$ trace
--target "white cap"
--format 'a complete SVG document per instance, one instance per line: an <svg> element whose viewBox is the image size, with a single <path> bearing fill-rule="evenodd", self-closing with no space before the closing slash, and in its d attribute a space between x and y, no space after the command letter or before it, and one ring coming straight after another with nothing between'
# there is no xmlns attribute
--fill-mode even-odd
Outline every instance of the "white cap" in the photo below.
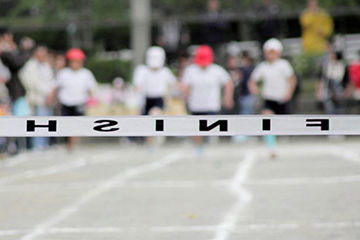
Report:
<svg viewBox="0 0 360 240"><path fill-rule="evenodd" d="M165 54L165 52L163 48L154 46L155 47L151 47L147 50L146 57L146 64L151 68L160 68L164 66L166 57Z"/></svg>
<svg viewBox="0 0 360 240"><path fill-rule="evenodd" d="M282 53L283 49L283 45L282 44L279 40L275 38L270 38L272 39L267 40L264 45L263 47L263 51L266 52L271 51L269 50L273 50L279 53Z"/></svg>

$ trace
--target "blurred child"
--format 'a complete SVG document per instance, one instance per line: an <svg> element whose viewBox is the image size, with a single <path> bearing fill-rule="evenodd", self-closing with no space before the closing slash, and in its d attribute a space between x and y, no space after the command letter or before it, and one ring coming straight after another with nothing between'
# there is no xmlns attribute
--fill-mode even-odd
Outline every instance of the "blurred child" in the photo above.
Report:
<svg viewBox="0 0 360 240"><path fill-rule="evenodd" d="M349 78L351 85L350 84L349 87L351 86L352 89L348 88L348 94L347 94L349 97L352 91L350 90L353 90L353 94L354 98L358 101L360 101L360 51L359 49L358 54L359 59L356 61L350 64L349 69Z"/></svg>
<svg viewBox="0 0 360 240"><path fill-rule="evenodd" d="M214 63L214 57L213 50L208 46L203 46L196 48L193 64L186 68L182 81L184 94L187 96L189 112L190 111L192 115L214 115L219 114L222 106L222 88L223 90L223 104L226 109L231 109L233 105L233 83L229 74L224 68ZM203 143L203 137L195 137L194 141L198 148L198 154L202 155Z"/></svg>
<svg viewBox="0 0 360 240"><path fill-rule="evenodd" d="M253 59L251 57L248 52L244 51L242 54L240 61L239 76L239 87L237 88L238 92L238 96L239 96L237 100L238 104L238 113L243 114L254 114L255 106L257 97L251 93L248 87L248 83L250 79L250 77L255 68Z"/></svg>
<svg viewBox="0 0 360 240"><path fill-rule="evenodd" d="M349 82L347 66L343 60L343 56L341 52L331 52L328 61L325 61L322 67L321 77L317 87L317 91L316 96L318 101L322 103L324 110L326 114L339 114L344 113L345 95L346 95L345 91Z"/></svg>
<svg viewBox="0 0 360 240"><path fill-rule="evenodd" d="M146 55L146 66L143 65L137 68L136 72L134 74L133 83L138 91L142 94L145 99L144 105L142 113L145 115L158 115L162 114L165 106L165 97L167 93L170 86L176 84L176 78L170 70L170 69L165 66L164 67L166 58L164 49L160 47L154 46L148 49ZM154 138L147 138L148 144L152 144Z"/></svg>
<svg viewBox="0 0 360 240"><path fill-rule="evenodd" d="M61 106L61 116L81 116L85 115L85 106L87 101L93 94L97 85L95 78L91 71L83 67L86 57L82 50L75 48L69 50L66 54L66 58L68 61L68 67L65 68L59 71L56 77L56 87L53 91L50 98L53 102L56 94ZM69 151L73 149L77 139L74 137L69 137L67 147Z"/></svg>
<svg viewBox="0 0 360 240"><path fill-rule="evenodd" d="M8 115L10 111L10 100L7 87L6 86L6 82L10 80L11 74L8 68L2 63L1 58L0 60L0 117L3 116ZM0 158L3 158L2 154L6 151L7 143L7 139L4 137L0 137Z"/></svg>
<svg viewBox="0 0 360 240"><path fill-rule="evenodd" d="M133 82L138 91L139 91L144 95L145 99L145 105L143 110L143 114L148 115L153 108L157 108L164 111L164 98L167 93L169 86L170 86L176 83L176 78L172 73L169 68L165 67L165 51L160 47L151 47L147 50L146 59L146 66L142 66L138 68L136 74L134 74Z"/></svg>
<svg viewBox="0 0 360 240"><path fill-rule="evenodd" d="M48 60L48 49L44 46L38 46L35 50L33 56L24 66L19 73L19 77L24 86L26 90L26 98L28 102L32 112L36 116L49 116L53 115L52 108L48 104L47 99L55 85L54 74L50 65L47 60ZM32 140L32 148L35 150L40 150L44 149L48 147L51 139L44 137L33 137Z"/></svg>
<svg viewBox="0 0 360 240"><path fill-rule="evenodd" d="M283 47L280 41L274 38L267 41L264 45L263 49L266 60L258 65L254 70L252 74L248 85L249 89L252 94L259 94L259 90L256 84L261 81L263 82L262 92L261 94L264 102L262 114L288 114L289 112L288 105L294 92L296 84L296 78L292 67L289 62L281 58ZM276 155L275 147L276 147L276 136L265 136L266 143L270 150L270 157L275 159Z"/></svg>

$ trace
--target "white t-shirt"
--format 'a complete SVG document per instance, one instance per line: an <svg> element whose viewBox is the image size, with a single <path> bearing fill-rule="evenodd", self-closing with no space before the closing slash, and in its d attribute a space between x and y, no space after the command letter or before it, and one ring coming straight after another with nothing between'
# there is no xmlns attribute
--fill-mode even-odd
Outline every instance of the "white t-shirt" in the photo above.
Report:
<svg viewBox="0 0 360 240"><path fill-rule="evenodd" d="M34 58L32 58L25 64L18 74L26 90L26 97L30 104L35 105L41 106L45 104L47 98L53 88L54 88L55 82L53 70L49 64L45 62L40 62Z"/></svg>
<svg viewBox="0 0 360 240"><path fill-rule="evenodd" d="M256 82L263 81L262 95L264 99L268 100L277 101L281 101L286 94L288 90L289 86L289 78L294 76L294 71L292 67L288 61L283 59L279 59L272 63L265 61L259 64L255 69L252 74L251 78L255 80Z"/></svg>
<svg viewBox="0 0 360 240"><path fill-rule="evenodd" d="M146 97L155 98L159 97L163 97L167 94L168 87L176 82L176 78L175 77L170 70L166 67L161 68L157 70L155 70L143 65L138 67L135 71L134 75L133 80L134 85L139 88L140 92Z"/></svg>
<svg viewBox="0 0 360 240"><path fill-rule="evenodd" d="M79 70L75 71L69 68L66 68L59 71L56 77L56 84L58 88L58 96L60 103L69 106L75 106L85 104L88 98L89 91L94 91L97 85L94 75L87 69L83 68Z"/></svg>
<svg viewBox="0 0 360 240"><path fill-rule="evenodd" d="M188 101L188 106L190 111L195 112L216 112L220 111L221 107L221 90L223 85L228 82L231 78L229 74L221 67L219 65L213 64L204 69L194 64L186 68L182 80L184 84L190 87L190 93Z"/></svg>

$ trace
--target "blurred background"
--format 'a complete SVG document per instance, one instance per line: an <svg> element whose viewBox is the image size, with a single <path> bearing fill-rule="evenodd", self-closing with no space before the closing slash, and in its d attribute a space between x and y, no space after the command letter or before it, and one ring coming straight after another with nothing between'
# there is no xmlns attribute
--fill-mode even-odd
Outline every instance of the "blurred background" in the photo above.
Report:
<svg viewBox="0 0 360 240"><path fill-rule="evenodd" d="M110 116L143 115L286 114L360 114L360 0L100 0L0 0L0 116ZM360 200L360 152L358 136L282 136L250 137L246 136L195 138L178 137L70 138L5 138L0 136L0 240L110 239L207 239L220 240L257 239L278 240L329 239L360 240L359 204Z"/></svg>
<svg viewBox="0 0 360 240"><path fill-rule="evenodd" d="M3 62L2 67L10 71L9 79L4 78L3 82L8 81L3 89L3 115L15 114L13 108L18 96L17 85L23 84L23 80L15 81L13 79L32 55L37 46L47 47L46 59L56 79L56 73L66 66L66 51L71 48L81 48L86 54L85 67L93 73L99 85L87 105L86 115L134 115L143 113L141 95L133 82L134 72L137 67L145 63L145 53L150 46L159 46L166 50L166 64L180 83L183 72L192 61L195 49L200 45L208 45L214 50L215 62L227 70L231 75L234 86L233 93L234 103L231 109L222 109L221 113L241 114L239 99L244 92L246 77L243 69L249 66L250 72L264 59L262 47L267 39L278 38L283 46L282 56L292 64L297 80L297 85L290 102L290 113L358 113L360 96L358 72L360 41L360 31L358 26L360 5L359 0L333 1L307 1L263 0L253 1L241 0L211 1L203 0L189 1L135 0L131 1L119 0L81 0L77 1L65 0L0 0L0 26L13 35L13 45L21 49L27 45L28 54L22 57L15 69ZM164 114L188 114L186 99L179 89L170 89L166 95ZM334 65L327 65L327 59L333 59L335 64L339 64L337 77L340 84L339 88L322 83ZM253 113L260 113L262 105L259 99L253 107ZM324 96L324 92L336 92L341 97ZM59 107L53 106L54 114L60 114ZM28 98L26 86L22 95ZM35 113L30 109L26 115ZM2 40L5 47L7 40Z"/></svg>

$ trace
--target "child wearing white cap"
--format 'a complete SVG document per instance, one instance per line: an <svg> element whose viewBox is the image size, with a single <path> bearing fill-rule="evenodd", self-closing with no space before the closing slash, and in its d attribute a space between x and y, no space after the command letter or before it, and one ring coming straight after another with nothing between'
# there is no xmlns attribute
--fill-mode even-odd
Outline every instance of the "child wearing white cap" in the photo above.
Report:
<svg viewBox="0 0 360 240"><path fill-rule="evenodd" d="M137 89L145 98L145 105L143 111L144 114L150 114L151 111L155 109L160 110L164 110L164 98L168 90L169 86L176 83L176 79L170 69L164 66L166 57L165 56L165 51L160 47L151 47L147 50L146 57L146 65L139 66L136 70L133 79L133 83Z"/></svg>
<svg viewBox="0 0 360 240"><path fill-rule="evenodd" d="M262 92L261 94L264 101L262 114L289 114L288 104L292 97L296 86L296 79L293 68L287 60L281 58L283 47L280 41L273 38L264 43L263 49L266 60L259 64L252 73L248 86L251 93L258 94L259 90L256 84L261 81L263 82ZM267 144L271 150L271 157L276 157L275 150L276 140L275 136L267 136L266 139Z"/></svg>

